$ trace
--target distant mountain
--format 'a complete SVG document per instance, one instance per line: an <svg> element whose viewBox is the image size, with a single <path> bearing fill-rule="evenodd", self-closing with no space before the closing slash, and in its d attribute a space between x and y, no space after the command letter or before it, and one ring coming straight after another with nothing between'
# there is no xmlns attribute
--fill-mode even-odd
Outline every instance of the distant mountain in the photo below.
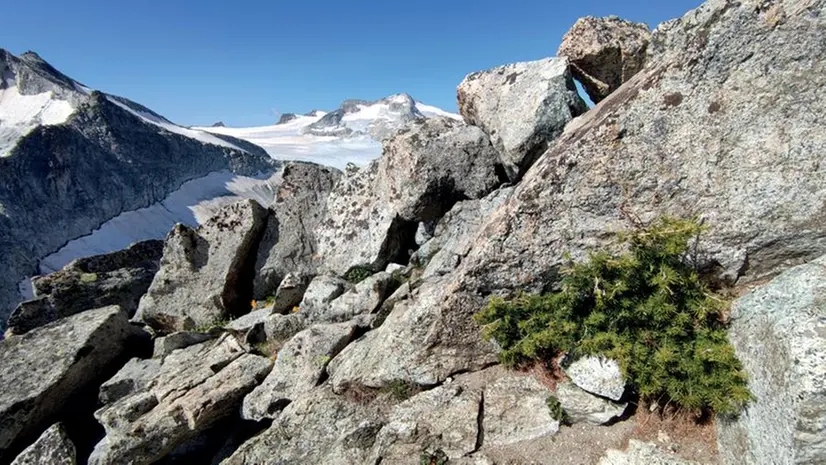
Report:
<svg viewBox="0 0 826 465"><path fill-rule="evenodd" d="M263 147L273 159L310 161L343 169L348 163L365 164L381 155L381 141L410 121L433 117L445 117L461 120L460 116L417 101L407 94L397 94L375 101L358 100L352 99L343 101L339 108L330 112L314 110L304 115L284 113L275 125L249 128L200 128L218 135L225 135L243 139Z"/></svg>
<svg viewBox="0 0 826 465"><path fill-rule="evenodd" d="M397 94L377 101L345 100L338 109L326 114L319 120L303 128L301 133L319 136L331 136L335 137L361 135L367 135L376 140L380 140L390 135L406 123L438 114L445 115L449 114L433 107L425 106L424 112L412 97L406 94Z"/></svg>
<svg viewBox="0 0 826 465"><path fill-rule="evenodd" d="M238 176L252 176L274 172L278 167L261 148L240 139L177 125L142 105L124 98L94 91L58 71L32 51L16 56L0 48L0 249L4 258L0 261L0 326L13 305L20 300L17 286L37 271L38 262L73 240L89 234L105 222L123 213L147 207L161 201L184 184L222 171ZM142 225L136 225L123 237L130 237ZM209 192L212 197L223 195L221 190Z"/></svg>

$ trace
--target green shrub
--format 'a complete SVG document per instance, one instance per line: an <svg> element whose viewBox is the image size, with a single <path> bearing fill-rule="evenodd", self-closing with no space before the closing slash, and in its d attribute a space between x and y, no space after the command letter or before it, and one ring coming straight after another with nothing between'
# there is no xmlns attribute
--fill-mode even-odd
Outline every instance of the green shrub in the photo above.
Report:
<svg viewBox="0 0 826 465"><path fill-rule="evenodd" d="M343 278L348 281L354 284L357 284L366 279L374 274L374 271L371 266L359 265L351 268L344 274Z"/></svg>
<svg viewBox="0 0 826 465"><path fill-rule="evenodd" d="M745 374L729 342L721 313L728 303L713 293L686 259L691 241L701 233L702 228L696 221L670 218L663 218L647 228L640 228L619 237L627 246L627 253L615 256L604 252L592 253L586 262L568 265L563 271L557 291L541 295L519 295L510 301L495 297L475 318L483 327L484 336L495 340L502 347L501 358L505 364L514 365L536 359L548 362L562 353L581 355L602 355L617 360L632 388L645 400L670 401L683 408L733 414L751 399Z"/></svg>

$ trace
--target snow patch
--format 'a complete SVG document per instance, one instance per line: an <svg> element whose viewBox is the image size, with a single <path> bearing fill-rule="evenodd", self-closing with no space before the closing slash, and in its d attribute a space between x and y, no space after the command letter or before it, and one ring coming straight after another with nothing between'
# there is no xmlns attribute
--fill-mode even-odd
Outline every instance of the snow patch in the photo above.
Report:
<svg viewBox="0 0 826 465"><path fill-rule="evenodd" d="M418 109L424 116L429 118L439 116L445 117L461 121L464 119L458 114L452 113L441 109L437 107L427 105L417 102L416 106Z"/></svg>
<svg viewBox="0 0 826 465"><path fill-rule="evenodd" d="M4 89L0 89L0 157L8 156L12 149L20 138L24 136L37 127L43 125L55 125L64 123L75 110L70 102L55 98L51 91L33 95L26 95L20 94L17 85Z"/></svg>
<svg viewBox="0 0 826 465"><path fill-rule="evenodd" d="M266 207L274 203L277 187L281 181L280 173L269 176L248 177L236 175L228 171L212 172L206 176L186 182L176 191L170 194L162 201L141 209L123 213L105 223L98 229L92 233L69 242L63 248L41 260L39 267L39 273L46 274L57 271L73 260L78 258L108 253L126 248L136 242L152 239L163 239L176 223L182 223L193 227L204 222L223 206L243 198L254 199Z"/></svg>

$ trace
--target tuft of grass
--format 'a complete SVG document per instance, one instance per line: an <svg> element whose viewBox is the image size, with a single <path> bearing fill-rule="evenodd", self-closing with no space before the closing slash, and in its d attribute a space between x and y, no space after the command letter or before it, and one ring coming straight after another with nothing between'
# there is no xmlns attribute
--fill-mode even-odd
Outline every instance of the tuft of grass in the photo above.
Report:
<svg viewBox="0 0 826 465"><path fill-rule="evenodd" d="M80 276L80 281L83 283L92 283L97 281L99 276L95 273L82 273Z"/></svg>
<svg viewBox="0 0 826 465"><path fill-rule="evenodd" d="M194 328L194 332L207 333L211 332L215 330L221 330L225 329L230 322L230 320L226 318L218 318L213 321L205 324L200 325Z"/></svg>
<svg viewBox="0 0 826 465"><path fill-rule="evenodd" d="M374 270L369 266L363 265L359 265L351 268L344 274L343 278L348 281L354 284L357 284L366 279L374 274Z"/></svg>
<svg viewBox="0 0 826 465"><path fill-rule="evenodd" d="M391 381L391 382L379 390L383 393L389 394L392 398L398 401L403 401L408 399L418 392L417 386L409 381L399 379Z"/></svg>
<svg viewBox="0 0 826 465"><path fill-rule="evenodd" d="M278 357L278 353L283 346L283 342L272 340L256 343L254 346L255 351L261 355L271 359L271 360L275 361Z"/></svg>
<svg viewBox="0 0 826 465"><path fill-rule="evenodd" d="M557 291L540 295L521 294L510 300L494 298L473 318L483 326L484 336L497 342L502 348L500 359L507 365L514 366L536 359L549 362L562 353L581 355L601 355L618 361L632 389L644 400L670 402L688 410L701 412L736 413L753 398L747 387L747 377L728 340L723 314L729 303L711 291L688 261L689 245L704 230L696 220L662 218L647 227L641 227L621 235L620 239L627 247L627 252L617 255L601 252L591 253L587 261L569 264L563 271Z"/></svg>

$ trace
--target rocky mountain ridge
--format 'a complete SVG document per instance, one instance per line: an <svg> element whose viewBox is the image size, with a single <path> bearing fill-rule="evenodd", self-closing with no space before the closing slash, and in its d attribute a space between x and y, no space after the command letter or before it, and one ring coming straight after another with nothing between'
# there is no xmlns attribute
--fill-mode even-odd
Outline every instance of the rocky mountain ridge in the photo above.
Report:
<svg viewBox="0 0 826 465"><path fill-rule="evenodd" d="M73 239L88 234L105 222L123 212L145 207L160 200L189 180L222 170L250 176L275 170L277 166L262 149L244 141L225 136L218 136L177 126L143 106L126 99L91 90L60 73L34 53L27 53L18 58L3 49L0 53L1 92L0 121L7 149L0 160L0 247L4 255L0 270L0 315L6 315L19 300L18 283L35 274L38 261ZM55 115L54 107L60 107L60 115Z"/></svg>
<svg viewBox="0 0 826 465"><path fill-rule="evenodd" d="M73 463L392 464L785 464L826 462L826 376L822 273L825 248L821 209L826 198L819 159L826 143L822 130L826 18L826 0L711 1L648 34L615 18L581 20L565 38L559 57L504 66L468 75L457 90L464 123L446 117L413 121L385 141L381 159L340 171L306 163L288 163L272 204L263 206L249 200L229 205L197 229L178 225L167 235L160 258L154 244L108 257L94 257L43 279L39 291L56 318L22 312L15 333L0 345L0 419L0 463L48 460L49 453ZM610 250L629 222L644 224L664 215L701 218L708 230L697 239L691 259L704 276L731 289L730 341L747 374L754 400L739 414L672 426L655 412L668 406L640 404L616 360L570 354L552 378L545 370L513 371L498 364L499 345L485 339L473 317L491 297L543 291L557 283L567 254L576 261L597 250ZM593 76L592 98L602 102L588 111L573 88L574 74ZM77 306L60 305L62 296L94 297ZM138 291L122 302L109 301L132 283ZM79 428L72 418L84 418L93 428ZM144 274L158 266L148 289Z"/></svg>

